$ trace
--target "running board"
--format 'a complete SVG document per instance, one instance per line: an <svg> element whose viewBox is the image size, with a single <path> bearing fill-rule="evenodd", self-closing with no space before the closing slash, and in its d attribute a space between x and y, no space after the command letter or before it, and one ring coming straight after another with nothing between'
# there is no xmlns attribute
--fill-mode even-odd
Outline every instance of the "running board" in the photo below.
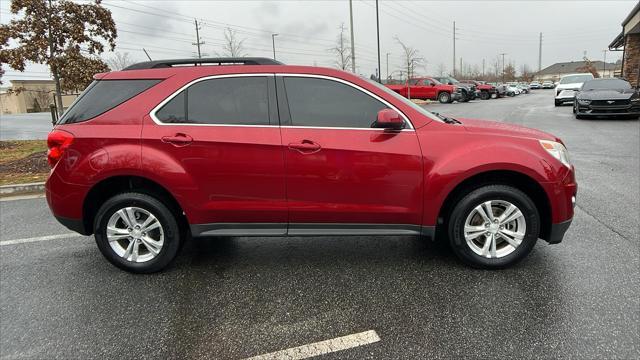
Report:
<svg viewBox="0 0 640 360"><path fill-rule="evenodd" d="M192 237L223 236L339 236L349 236L422 235L432 238L435 232L435 226L424 226L409 224L365 224L357 223L349 224L327 223L293 223L289 224L283 223L213 223L209 224L195 224L190 226Z"/></svg>

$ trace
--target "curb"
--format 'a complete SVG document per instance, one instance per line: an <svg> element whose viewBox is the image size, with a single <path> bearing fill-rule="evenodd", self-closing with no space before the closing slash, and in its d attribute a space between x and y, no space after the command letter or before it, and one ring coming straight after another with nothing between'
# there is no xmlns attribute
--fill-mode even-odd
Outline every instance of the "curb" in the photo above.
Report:
<svg viewBox="0 0 640 360"><path fill-rule="evenodd" d="M10 196L26 194L33 193L44 192L45 188L44 182L39 182L37 183L28 183L22 184L4 185L0 186L0 197L5 196Z"/></svg>

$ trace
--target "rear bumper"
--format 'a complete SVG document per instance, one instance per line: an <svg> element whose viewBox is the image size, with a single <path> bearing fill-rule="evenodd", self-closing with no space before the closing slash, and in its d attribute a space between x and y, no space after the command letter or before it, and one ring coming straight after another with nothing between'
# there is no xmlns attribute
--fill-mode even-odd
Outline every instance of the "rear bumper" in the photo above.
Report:
<svg viewBox="0 0 640 360"><path fill-rule="evenodd" d="M80 219L73 219L57 216L54 217L63 225L69 229L83 235L89 235L92 233L85 229L84 222Z"/></svg>
<svg viewBox="0 0 640 360"><path fill-rule="evenodd" d="M551 244L556 244L561 242L566 232L571 224L573 219L570 219L560 223L551 224L551 226L547 241Z"/></svg>

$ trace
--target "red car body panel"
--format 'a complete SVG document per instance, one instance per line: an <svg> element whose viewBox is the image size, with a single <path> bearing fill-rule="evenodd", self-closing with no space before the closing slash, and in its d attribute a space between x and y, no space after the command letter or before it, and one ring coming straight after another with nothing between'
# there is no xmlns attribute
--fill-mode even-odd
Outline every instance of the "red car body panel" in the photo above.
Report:
<svg viewBox="0 0 640 360"><path fill-rule="evenodd" d="M283 144L297 143L307 139L320 145L322 150L312 153L286 149L285 156L287 167L287 194L289 202L289 221L293 223L327 222L332 223L361 223L420 224L422 212L423 167L421 149L414 131L391 133L382 131L360 130L340 130L338 137L333 129L282 128Z"/></svg>
<svg viewBox="0 0 640 360"><path fill-rule="evenodd" d="M77 220L83 218L83 208L88 192L101 181L117 176L137 176L156 182L174 196L190 224L223 223L348 223L436 225L441 208L448 194L470 176L493 170L506 170L521 173L536 181L547 193L553 223L563 222L573 217L572 197L576 194L574 171L550 156L540 145L538 139L558 140L554 136L535 130L504 124L463 119L461 126L438 122L359 77L338 70L299 66L258 65L254 66L205 66L122 71L96 75L96 79L164 79L163 81L116 107L90 120L81 123L57 125L54 130L64 130L74 135L74 141L52 170L46 184L47 200L52 211L57 217ZM198 78L223 74L253 74L311 74L337 78L354 84L384 99L409 118L414 128L392 133L381 129L342 129L265 126L229 126L159 125L149 116L152 109L181 87ZM187 146L177 146L162 139L180 134L188 135L193 141ZM301 150L289 145L307 142L319 145L318 151Z"/></svg>

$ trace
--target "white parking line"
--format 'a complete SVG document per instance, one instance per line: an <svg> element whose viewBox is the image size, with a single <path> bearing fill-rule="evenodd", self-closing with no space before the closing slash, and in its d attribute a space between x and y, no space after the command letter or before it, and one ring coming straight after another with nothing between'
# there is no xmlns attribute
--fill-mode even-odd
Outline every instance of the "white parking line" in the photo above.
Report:
<svg viewBox="0 0 640 360"><path fill-rule="evenodd" d="M72 238L77 237L81 237L82 235L75 233L68 233L64 234L52 235L47 236L27 238L11 240L0 241L0 246L11 245L26 243L46 241L61 239Z"/></svg>
<svg viewBox="0 0 640 360"><path fill-rule="evenodd" d="M245 360L253 360L300 359L304 359L330 353L361 346L377 342L381 340L378 335L374 330L362 332L332 339L309 344L274 352L256 356Z"/></svg>

